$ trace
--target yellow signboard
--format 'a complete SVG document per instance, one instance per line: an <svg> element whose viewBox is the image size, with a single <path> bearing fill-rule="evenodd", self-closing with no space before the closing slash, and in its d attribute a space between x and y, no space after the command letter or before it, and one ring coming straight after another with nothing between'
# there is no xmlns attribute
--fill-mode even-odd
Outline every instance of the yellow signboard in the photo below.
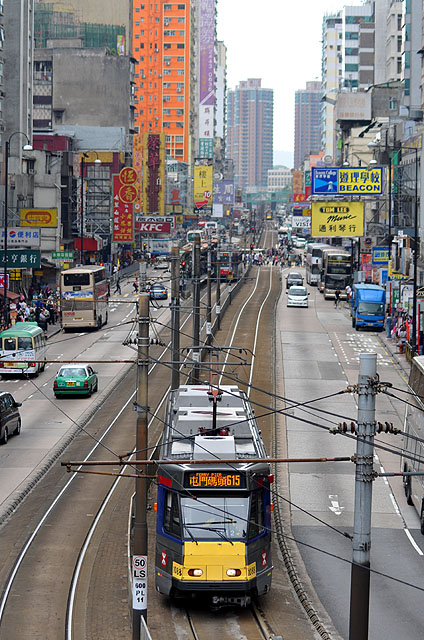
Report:
<svg viewBox="0 0 424 640"><path fill-rule="evenodd" d="M382 167L377 167L373 169L365 169L357 168L338 168L338 194L383 194L383 172Z"/></svg>
<svg viewBox="0 0 424 640"><path fill-rule="evenodd" d="M393 272L392 265L392 261L390 260L388 264L388 275L391 280L397 280L406 279L408 276L400 272L394 271Z"/></svg>
<svg viewBox="0 0 424 640"><path fill-rule="evenodd" d="M364 235L364 202L312 202L312 226L311 235L314 237L356 237Z"/></svg>
<svg viewBox="0 0 424 640"><path fill-rule="evenodd" d="M40 227L44 228L49 227L57 227L57 208L48 209L35 208L31 209L20 209L20 227Z"/></svg>
<svg viewBox="0 0 424 640"><path fill-rule="evenodd" d="M213 166L194 166L194 203L199 208L212 208L213 177Z"/></svg>

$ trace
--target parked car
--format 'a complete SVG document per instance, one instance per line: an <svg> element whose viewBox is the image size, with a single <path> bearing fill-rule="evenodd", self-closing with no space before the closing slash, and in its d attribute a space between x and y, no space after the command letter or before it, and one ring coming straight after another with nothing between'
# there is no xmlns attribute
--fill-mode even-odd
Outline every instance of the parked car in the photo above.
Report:
<svg viewBox="0 0 424 640"><path fill-rule="evenodd" d="M291 270L286 277L286 285L288 290L291 286L302 286L303 284L304 279L301 273L292 271Z"/></svg>
<svg viewBox="0 0 424 640"><path fill-rule="evenodd" d="M6 444L10 435L19 435L21 431L21 420L19 411L19 407L22 406L22 402L16 402L11 394L7 392L0 392L0 444Z"/></svg>
<svg viewBox="0 0 424 640"><path fill-rule="evenodd" d="M53 391L56 397L78 395L84 395L91 396L92 393L98 391L98 381L97 372L93 370L91 366L87 364L76 363L64 365L60 368L54 381Z"/></svg>
<svg viewBox="0 0 424 640"><path fill-rule="evenodd" d="M290 289L286 291L287 299L287 306L308 307L308 296L310 295L305 286L295 286L290 286Z"/></svg>
<svg viewBox="0 0 424 640"><path fill-rule="evenodd" d="M159 284L153 284L150 288L150 299L167 299L168 295L166 288L163 285Z"/></svg>

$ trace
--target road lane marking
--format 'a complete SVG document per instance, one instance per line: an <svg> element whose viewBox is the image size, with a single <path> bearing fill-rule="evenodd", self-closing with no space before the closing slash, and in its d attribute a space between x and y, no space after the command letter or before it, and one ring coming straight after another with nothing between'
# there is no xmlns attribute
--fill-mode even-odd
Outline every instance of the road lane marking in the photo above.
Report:
<svg viewBox="0 0 424 640"><path fill-rule="evenodd" d="M329 498L332 506L328 508L336 515L341 515L345 507L341 506L340 505L338 499L338 495L329 495Z"/></svg>
<svg viewBox="0 0 424 640"><path fill-rule="evenodd" d="M404 528L404 530L411 544L420 556L424 555L424 553L417 544L412 536L412 535L408 529L406 528Z"/></svg>

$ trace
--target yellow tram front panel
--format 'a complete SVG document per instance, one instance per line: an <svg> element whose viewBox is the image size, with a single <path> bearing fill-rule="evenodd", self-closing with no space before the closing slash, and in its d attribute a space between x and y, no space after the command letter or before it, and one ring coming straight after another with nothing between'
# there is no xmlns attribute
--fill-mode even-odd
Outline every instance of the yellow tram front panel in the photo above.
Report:
<svg viewBox="0 0 424 640"><path fill-rule="evenodd" d="M201 582L208 581L212 582L229 581L248 581L256 578L256 562L246 566L246 543L236 541L232 544L228 542L207 542L199 541L198 543L190 541L184 543L184 565L173 562L173 577L183 581ZM229 576L226 572L231 569L239 570L241 575ZM189 575L192 570L201 570L201 575Z"/></svg>

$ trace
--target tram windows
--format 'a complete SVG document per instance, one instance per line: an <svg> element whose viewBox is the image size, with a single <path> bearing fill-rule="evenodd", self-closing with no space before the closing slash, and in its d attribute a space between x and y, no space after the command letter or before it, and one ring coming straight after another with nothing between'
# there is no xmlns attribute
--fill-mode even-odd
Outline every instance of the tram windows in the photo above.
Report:
<svg viewBox="0 0 424 640"><path fill-rule="evenodd" d="M254 538L262 534L263 534L265 521L264 515L264 500L262 491L256 491L251 494L251 501L250 514L248 528L248 535L249 539Z"/></svg>
<svg viewBox="0 0 424 640"><path fill-rule="evenodd" d="M179 509L178 500L178 496L175 492L167 491L165 497L164 522L163 526L165 531L172 536L180 538L181 536L181 529Z"/></svg>

